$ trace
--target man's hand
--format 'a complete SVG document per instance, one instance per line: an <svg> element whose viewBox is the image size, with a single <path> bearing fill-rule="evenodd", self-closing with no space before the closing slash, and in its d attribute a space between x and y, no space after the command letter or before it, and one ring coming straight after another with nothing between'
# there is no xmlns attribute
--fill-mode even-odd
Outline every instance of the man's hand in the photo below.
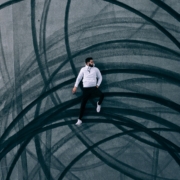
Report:
<svg viewBox="0 0 180 180"><path fill-rule="evenodd" d="M99 87L97 86L96 86L97 88Z"/></svg>
<svg viewBox="0 0 180 180"><path fill-rule="evenodd" d="M72 90L73 95L76 91L78 89L76 88L78 87L74 87Z"/></svg>

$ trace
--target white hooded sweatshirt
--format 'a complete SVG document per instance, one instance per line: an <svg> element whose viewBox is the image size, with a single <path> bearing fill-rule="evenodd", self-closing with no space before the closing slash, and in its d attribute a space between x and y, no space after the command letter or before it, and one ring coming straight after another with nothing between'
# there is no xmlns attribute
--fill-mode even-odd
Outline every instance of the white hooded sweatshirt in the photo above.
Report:
<svg viewBox="0 0 180 180"><path fill-rule="evenodd" d="M100 85L102 81L102 76L98 68L94 67L91 67L86 65L85 67L81 68L80 72L79 73L75 83L75 87L78 87L79 84L83 77L83 86L84 88L91 87L100 86Z"/></svg>

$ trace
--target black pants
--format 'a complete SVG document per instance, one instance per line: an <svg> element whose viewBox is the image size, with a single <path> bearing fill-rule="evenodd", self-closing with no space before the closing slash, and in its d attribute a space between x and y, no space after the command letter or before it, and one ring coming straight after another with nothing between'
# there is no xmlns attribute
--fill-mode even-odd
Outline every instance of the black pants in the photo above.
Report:
<svg viewBox="0 0 180 180"><path fill-rule="evenodd" d="M83 96L81 104L79 119L81 120L85 109L86 104L89 98L98 96L100 97L98 103L100 106L104 98L104 94L101 92L99 88L95 87L90 87L88 88L83 88Z"/></svg>

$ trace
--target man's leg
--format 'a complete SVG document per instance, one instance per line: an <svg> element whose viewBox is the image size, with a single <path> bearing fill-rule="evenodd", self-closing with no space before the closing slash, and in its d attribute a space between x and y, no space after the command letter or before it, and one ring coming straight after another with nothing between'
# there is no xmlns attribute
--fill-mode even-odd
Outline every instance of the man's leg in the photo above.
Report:
<svg viewBox="0 0 180 180"><path fill-rule="evenodd" d="M99 102L98 100L98 105L101 105L103 101L104 97L104 94L100 91L101 90L97 88L97 90L100 95Z"/></svg>
<svg viewBox="0 0 180 180"><path fill-rule="evenodd" d="M76 125L80 125L82 123L82 119L86 104L90 96L90 94L88 89L84 89L83 91L83 95L81 103L80 111L79 118L76 124Z"/></svg>
<svg viewBox="0 0 180 180"><path fill-rule="evenodd" d="M80 112L79 118L81 121L85 108L86 104L89 98L89 95L85 95L87 96L84 96L81 103Z"/></svg>
<svg viewBox="0 0 180 180"><path fill-rule="evenodd" d="M104 95L99 88L95 88L93 92L93 96L99 96L99 101L97 102L97 106L96 111L99 112L100 112L102 101L103 103Z"/></svg>

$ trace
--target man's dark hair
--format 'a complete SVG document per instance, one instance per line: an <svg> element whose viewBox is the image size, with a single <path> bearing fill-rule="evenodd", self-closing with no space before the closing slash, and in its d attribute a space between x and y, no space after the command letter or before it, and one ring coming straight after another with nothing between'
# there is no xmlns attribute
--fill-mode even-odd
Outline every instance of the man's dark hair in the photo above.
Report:
<svg viewBox="0 0 180 180"><path fill-rule="evenodd" d="M91 62L89 61L94 59L91 57L89 57L85 59L85 63L87 64L87 62Z"/></svg>

